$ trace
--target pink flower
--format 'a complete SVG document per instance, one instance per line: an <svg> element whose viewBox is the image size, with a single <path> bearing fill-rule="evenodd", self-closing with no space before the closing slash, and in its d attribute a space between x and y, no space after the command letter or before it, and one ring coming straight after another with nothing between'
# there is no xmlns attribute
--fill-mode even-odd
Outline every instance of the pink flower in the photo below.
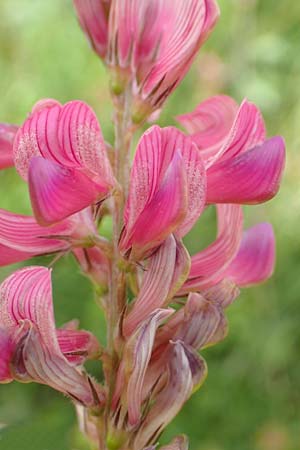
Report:
<svg viewBox="0 0 300 450"><path fill-rule="evenodd" d="M120 242L120 250L124 255L133 259L142 259L153 252L171 233L175 233L177 237L181 238L191 229L203 210L206 198L206 178L203 163L199 151L191 139L173 127L161 128L154 126L147 131L142 137L137 148L131 172L129 194L125 208L124 221L125 225Z"/></svg>
<svg viewBox="0 0 300 450"><path fill-rule="evenodd" d="M165 100L181 81L190 67L197 52L210 33L219 16L219 9L214 0L141 0L113 0L109 1L99 0L73 0L82 27L95 51L113 70L113 88L116 93L121 93L127 82L133 82L133 92L136 97L134 117L136 121L140 121L152 111L159 109Z"/></svg>
<svg viewBox="0 0 300 450"><path fill-rule="evenodd" d="M115 182L106 152L106 148L96 116L93 112L85 103L78 101L71 101L63 106L54 100L45 100L37 103L29 117L18 131L14 141L14 156L15 166L20 175L28 181L32 206L37 221L42 225L50 225L63 219L85 208L93 203L104 199L112 192Z"/></svg>
<svg viewBox="0 0 300 450"><path fill-rule="evenodd" d="M207 203L227 203L252 204L264 202L272 198L278 192L285 163L285 145L283 140L280 136L265 140L265 126L260 112L255 105L244 99L239 109L231 98L224 96L218 96L207 100L198 106L193 113L177 117L185 127L198 147L205 164L207 177Z"/></svg>
<svg viewBox="0 0 300 450"><path fill-rule="evenodd" d="M80 365L88 357L98 353L98 345L95 339L90 333L83 331L77 331L72 324L64 329L55 330L52 301L51 282L51 271L42 267L27 267L16 272L5 280L0 287L0 345L3 350L0 367L1 381L7 382L13 379L24 381L33 381L51 386L55 389L62 392L78 402L88 406L98 406L104 400L103 393L91 378L85 374Z"/></svg>

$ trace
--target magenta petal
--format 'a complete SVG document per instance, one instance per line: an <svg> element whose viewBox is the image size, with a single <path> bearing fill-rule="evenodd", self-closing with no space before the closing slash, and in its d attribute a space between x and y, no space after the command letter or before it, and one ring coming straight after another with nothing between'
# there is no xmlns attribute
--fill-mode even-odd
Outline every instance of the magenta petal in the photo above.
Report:
<svg viewBox="0 0 300 450"><path fill-rule="evenodd" d="M32 254L34 253L29 252L17 250L8 246L0 244L0 267L5 266L19 262L21 262L31 258L36 255Z"/></svg>
<svg viewBox="0 0 300 450"><path fill-rule="evenodd" d="M13 153L13 144L14 138L18 129L16 125L0 123L0 170L5 168L14 166Z"/></svg>
<svg viewBox="0 0 300 450"><path fill-rule="evenodd" d="M184 127L197 145L201 151L201 156L205 161L210 157L214 156L221 148L231 129L238 109L237 103L230 97L223 95L219 95L208 99L199 104L195 110L191 113L185 114L177 117L177 119Z"/></svg>
<svg viewBox="0 0 300 450"><path fill-rule="evenodd" d="M264 141L266 132L264 122L261 114L258 108L254 104L244 100L239 109L231 129L225 141L219 151L206 161L206 167L208 168L217 162L232 158L260 144Z"/></svg>
<svg viewBox="0 0 300 450"><path fill-rule="evenodd" d="M251 149L234 158L225 160L212 166L207 173L207 203L231 203L250 204L263 202L272 198L277 192L279 188L285 161L285 145L282 137L275 137L268 140L263 144L257 147Z"/></svg>
<svg viewBox="0 0 300 450"><path fill-rule="evenodd" d="M188 279L180 292L182 293L191 290L200 290L205 289L215 284L222 279L221 275L223 271L229 264L237 252L241 241L243 223L242 208L238 205L217 205L218 221L218 232L217 239L205 249L192 257L192 261L191 268Z"/></svg>
<svg viewBox="0 0 300 450"><path fill-rule="evenodd" d="M42 225L50 225L63 219L85 208L97 200L103 199L107 193L105 186L98 185L91 180L82 172L76 169L69 169L51 161L40 157L35 157L31 159L29 173L29 187L32 206L37 221Z"/></svg>
<svg viewBox="0 0 300 450"><path fill-rule="evenodd" d="M244 232L242 242L238 253L230 265L225 272L224 278L229 278L241 287L248 286L262 282L270 278L274 270L275 258L275 239L272 227L269 223L261 223L250 228Z"/></svg>
<svg viewBox="0 0 300 450"><path fill-rule="evenodd" d="M12 359L14 350L14 346L12 338L7 330L0 328L0 383L6 383L12 381L13 377L11 373L10 367L10 363Z"/></svg>
<svg viewBox="0 0 300 450"><path fill-rule="evenodd" d="M105 58L107 44L108 32L108 16L110 4L110 0L72 0L81 26L94 50L101 58Z"/></svg>

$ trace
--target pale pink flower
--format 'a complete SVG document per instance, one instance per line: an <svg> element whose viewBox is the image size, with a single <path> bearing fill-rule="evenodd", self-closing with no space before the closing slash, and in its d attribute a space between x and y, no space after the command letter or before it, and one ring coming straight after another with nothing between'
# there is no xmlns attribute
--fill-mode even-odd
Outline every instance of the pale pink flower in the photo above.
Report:
<svg viewBox="0 0 300 450"><path fill-rule="evenodd" d="M74 400L89 406L98 406L104 399L104 394L91 378L84 373L81 364L89 355L97 353L98 346L94 337L90 333L75 330L73 326L58 330L55 329L52 301L51 282L51 271L42 267L27 267L16 272L6 279L0 286L0 344L4 351L4 357L1 362L1 376L4 383L13 379L24 381L33 381L51 386L69 396ZM2 367L6 363L6 372Z"/></svg>

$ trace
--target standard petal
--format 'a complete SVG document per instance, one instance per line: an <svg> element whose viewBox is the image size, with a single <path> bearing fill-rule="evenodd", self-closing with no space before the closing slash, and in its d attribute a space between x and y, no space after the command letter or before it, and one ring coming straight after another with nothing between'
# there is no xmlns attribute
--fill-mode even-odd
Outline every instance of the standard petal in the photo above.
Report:
<svg viewBox="0 0 300 450"><path fill-rule="evenodd" d="M228 203L253 204L267 201L275 196L279 188L285 161L285 145L282 137L273 137L257 147L255 147L233 158L222 161L213 165L207 172L207 203Z"/></svg>
<svg viewBox="0 0 300 450"><path fill-rule="evenodd" d="M238 250L242 236L243 219L241 206L237 205L217 205L218 223L218 232L217 239L205 249L192 257L191 269L187 280L178 294L190 291L206 289L215 284L222 279L221 274L234 257Z"/></svg>
<svg viewBox="0 0 300 450"><path fill-rule="evenodd" d="M0 123L0 169L3 169L14 166L13 153L13 142L19 126L4 123Z"/></svg>
<svg viewBox="0 0 300 450"><path fill-rule="evenodd" d="M205 299L209 301L219 305L223 308L227 308L240 294L240 291L237 285L229 278L226 278L221 281L215 285L206 290L203 290L201 293Z"/></svg>
<svg viewBox="0 0 300 450"><path fill-rule="evenodd" d="M265 126L260 110L252 103L244 99L236 115L234 122L228 135L219 151L206 160L206 167L208 168L217 162L232 158L262 143L265 139Z"/></svg>
<svg viewBox="0 0 300 450"><path fill-rule="evenodd" d="M224 273L224 278L229 278L237 285L241 287L250 286L254 284L260 283L270 278L274 270L275 260L275 239L272 226L268 223L261 223L248 229L244 233L240 248L236 256Z"/></svg>
<svg viewBox="0 0 300 450"><path fill-rule="evenodd" d="M106 151L106 147L98 121L94 112L88 105L80 101L71 101L62 106L54 100L49 99L41 101L33 107L32 113L18 131L14 143L14 158L16 168L22 177L27 180L31 157L40 156L65 166L70 169L78 168L83 170L87 176L95 182L106 186L108 191L113 185L114 180Z"/></svg>
<svg viewBox="0 0 300 450"><path fill-rule="evenodd" d="M216 154L220 149L224 143L232 127L238 108L237 103L230 97L223 95L219 95L208 99L199 104L195 110L191 113L185 114L177 117L177 119L184 127L197 145L201 151L201 156L205 161Z"/></svg>
<svg viewBox="0 0 300 450"><path fill-rule="evenodd" d="M81 26L95 52L102 58L104 58L106 54L108 35L108 19L110 4L110 0L73 0L74 7L78 17Z"/></svg>
<svg viewBox="0 0 300 450"><path fill-rule="evenodd" d="M107 195L107 190L105 185L96 184L81 171L77 169L67 168L61 165L41 157L33 157L30 162L29 175L29 188L32 207L37 221L42 225L47 226L60 221L77 212L87 207L96 201L104 199Z"/></svg>

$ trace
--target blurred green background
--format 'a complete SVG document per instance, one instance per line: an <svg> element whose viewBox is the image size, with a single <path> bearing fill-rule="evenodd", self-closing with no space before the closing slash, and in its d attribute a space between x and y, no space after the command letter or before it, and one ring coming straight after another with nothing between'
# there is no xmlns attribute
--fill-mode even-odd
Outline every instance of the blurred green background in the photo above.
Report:
<svg viewBox="0 0 300 450"><path fill-rule="evenodd" d="M174 123L173 116L192 110L203 98L218 93L228 93L240 101L245 97L259 104L265 116L269 135L282 134L286 138L288 159L283 185L277 198L264 205L247 208L247 224L268 220L273 223L277 238L277 266L275 276L267 284L243 292L238 301L229 310L230 334L224 342L204 352L209 368L209 376L203 388L188 403L164 435L162 442L183 431L189 435L192 450L300 450L300 239L299 232L300 210L300 26L300 2L293 0L219 0L222 14L216 30L202 51L188 76L169 100L159 122L164 125ZM89 48L73 14L71 0L0 0L0 121L21 123L36 100L51 96L63 102L76 98L87 101L97 111L106 139L112 142L113 130L111 122L112 108L107 88L107 76L103 66ZM0 386L0 450L86 450L84 441L76 430L75 417L71 403L45 386L13 384ZM54 270L54 297L57 325L79 316L82 326L92 330L102 339L104 335L104 324L93 299L93 293L87 281L79 272L71 256L56 263ZM1 198L0 207L23 213L31 212L26 187L12 169L0 173ZM187 240L190 250L200 249L213 235L212 215L208 214ZM16 265L0 269L1 280L15 269ZM35 263L49 264L49 260L38 258Z"/></svg>

